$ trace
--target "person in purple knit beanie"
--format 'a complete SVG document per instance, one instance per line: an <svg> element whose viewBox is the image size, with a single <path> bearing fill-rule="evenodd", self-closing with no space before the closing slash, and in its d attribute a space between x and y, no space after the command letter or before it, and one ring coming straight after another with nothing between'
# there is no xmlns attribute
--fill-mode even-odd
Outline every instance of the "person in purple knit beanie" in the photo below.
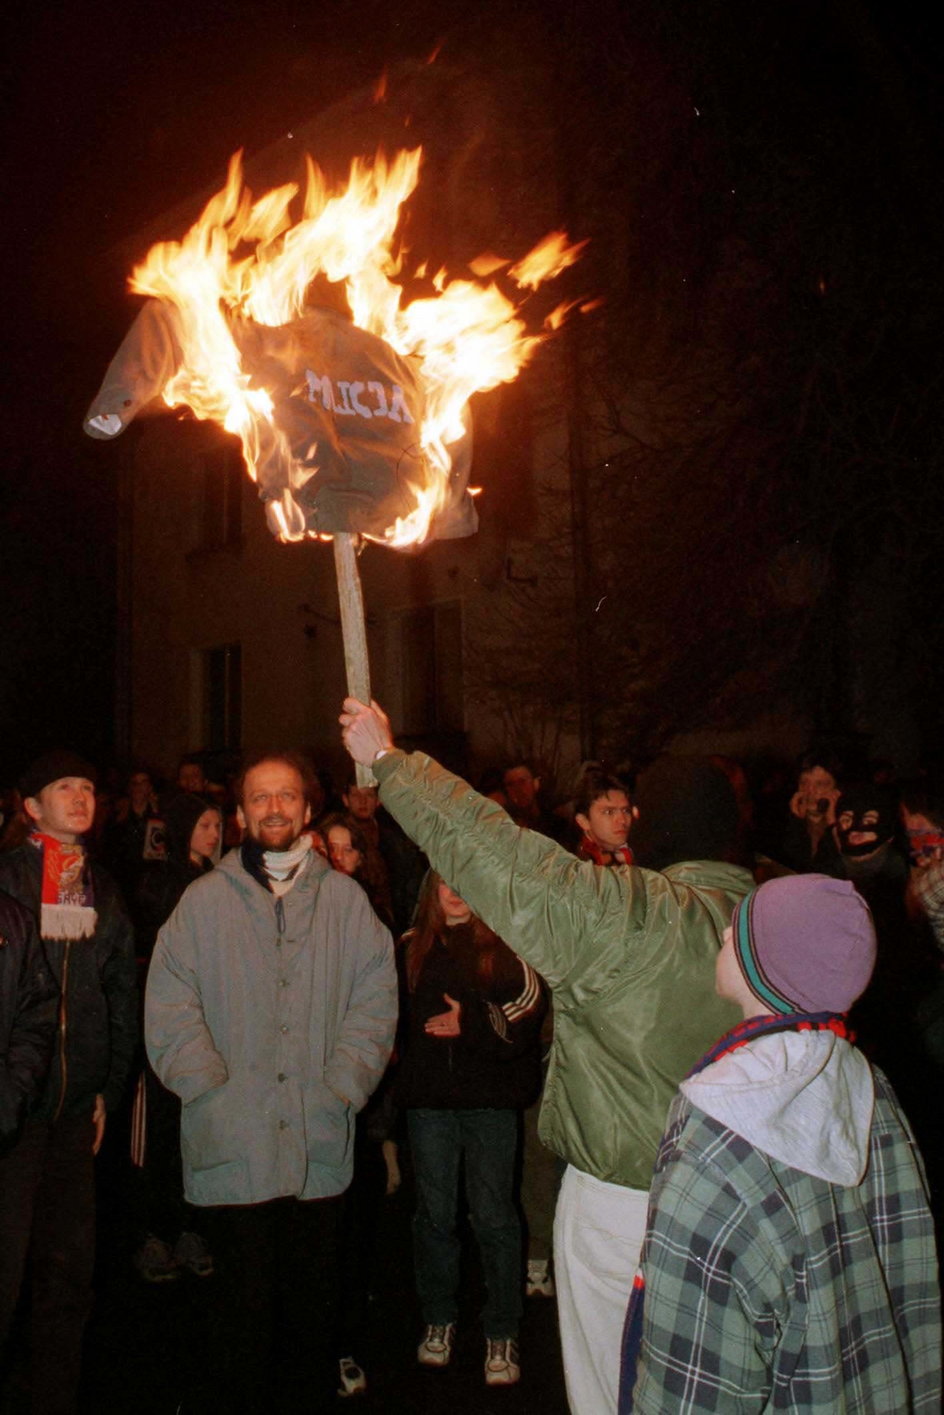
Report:
<svg viewBox="0 0 944 1415"><path fill-rule="evenodd" d="M765 1008L776 1014L827 1012L845 1014L865 989L875 966L876 936L869 908L851 882L811 873L774 879L749 893L734 909L731 927L733 957L752 995Z"/></svg>
<svg viewBox="0 0 944 1415"><path fill-rule="evenodd" d="M845 1016L868 984L875 962L875 931L869 909L851 882L807 874L774 879L753 890L737 905L716 966L716 991L740 1006L745 1020L717 1042L680 1085L657 1159L645 1241L624 1332L619 1415L724 1411L832 1412L845 1409L937 1413L941 1407L941 1326L934 1231L923 1164L888 1079L857 1049Z"/></svg>

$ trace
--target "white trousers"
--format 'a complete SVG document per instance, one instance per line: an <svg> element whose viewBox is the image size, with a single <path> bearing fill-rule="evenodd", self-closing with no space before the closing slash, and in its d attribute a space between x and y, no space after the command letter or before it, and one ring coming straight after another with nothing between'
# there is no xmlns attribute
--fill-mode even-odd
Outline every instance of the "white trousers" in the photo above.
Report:
<svg viewBox="0 0 944 1415"><path fill-rule="evenodd" d="M646 1227L648 1192L606 1183L568 1165L557 1202L554 1229L555 1282L567 1395L572 1415L616 1415L618 1400L622 1336L626 1312Z"/></svg>

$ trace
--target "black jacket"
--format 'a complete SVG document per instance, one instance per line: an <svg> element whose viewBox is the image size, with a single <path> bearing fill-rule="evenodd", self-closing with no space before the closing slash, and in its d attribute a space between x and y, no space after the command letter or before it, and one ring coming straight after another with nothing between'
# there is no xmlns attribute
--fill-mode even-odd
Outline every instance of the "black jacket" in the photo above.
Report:
<svg viewBox="0 0 944 1415"><path fill-rule="evenodd" d="M495 958L494 975L487 984L481 980L472 924L448 927L427 953L410 1003L406 1050L396 1088L397 1101L405 1107L443 1109L522 1108L534 1102L541 1083L540 1030L547 1007L544 983L532 969L500 942ZM453 1038L434 1037L424 1031L426 1020L447 1010L445 993L460 1004L460 1034ZM407 951L411 937L404 940Z"/></svg>
<svg viewBox="0 0 944 1415"><path fill-rule="evenodd" d="M22 1122L41 1091L48 1071L55 1037L58 993L46 961L33 918L27 910L8 894L0 892L0 1153L4 1152L15 1140Z"/></svg>
<svg viewBox="0 0 944 1415"><path fill-rule="evenodd" d="M166 859L148 862L141 871L133 893L128 900L135 926L138 954L144 964L149 963L158 931L170 917L187 887L213 866L209 860L203 865L194 865L190 857L190 843L194 828L202 815L209 809L216 809L214 803L195 793L177 792L165 803L163 810L165 833Z"/></svg>
<svg viewBox="0 0 944 1415"><path fill-rule="evenodd" d="M63 1114L92 1113L97 1093L103 1095L107 1111L114 1110L122 1097L133 1059L138 1033L136 972L132 929L113 881L99 866L91 866L97 924L93 937L73 941L43 940L43 949L60 997L60 1029L45 1090L34 1114L48 1120ZM28 842L0 857L0 886L25 906L36 921L39 917L42 879L42 852Z"/></svg>

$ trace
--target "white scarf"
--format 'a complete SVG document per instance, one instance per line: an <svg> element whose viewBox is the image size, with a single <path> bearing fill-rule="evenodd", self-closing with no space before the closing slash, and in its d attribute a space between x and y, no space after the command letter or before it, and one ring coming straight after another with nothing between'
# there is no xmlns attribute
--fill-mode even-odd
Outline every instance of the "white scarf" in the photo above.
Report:
<svg viewBox="0 0 944 1415"><path fill-rule="evenodd" d="M309 855L311 848L311 836L304 833L291 850L281 852L275 851L263 851L263 861L266 872L274 882L287 882L289 888L294 881L299 868Z"/></svg>

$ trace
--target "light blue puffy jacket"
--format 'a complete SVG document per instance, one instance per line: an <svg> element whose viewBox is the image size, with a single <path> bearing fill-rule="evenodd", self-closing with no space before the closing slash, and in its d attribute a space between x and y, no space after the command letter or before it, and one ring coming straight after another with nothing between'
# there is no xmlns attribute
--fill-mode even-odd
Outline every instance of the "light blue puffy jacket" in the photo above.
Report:
<svg viewBox="0 0 944 1415"><path fill-rule="evenodd" d="M183 1101L181 1131L186 1199L200 1206L253 1204L284 1196L313 1199L342 1193L351 1179L354 1118L380 1080L391 1052L398 1006L391 938L374 914L361 887L312 853L293 888L281 899L266 890L244 869L239 850L232 850L215 870L191 884L158 937L148 977L145 1027L148 1056L159 1078Z"/></svg>

